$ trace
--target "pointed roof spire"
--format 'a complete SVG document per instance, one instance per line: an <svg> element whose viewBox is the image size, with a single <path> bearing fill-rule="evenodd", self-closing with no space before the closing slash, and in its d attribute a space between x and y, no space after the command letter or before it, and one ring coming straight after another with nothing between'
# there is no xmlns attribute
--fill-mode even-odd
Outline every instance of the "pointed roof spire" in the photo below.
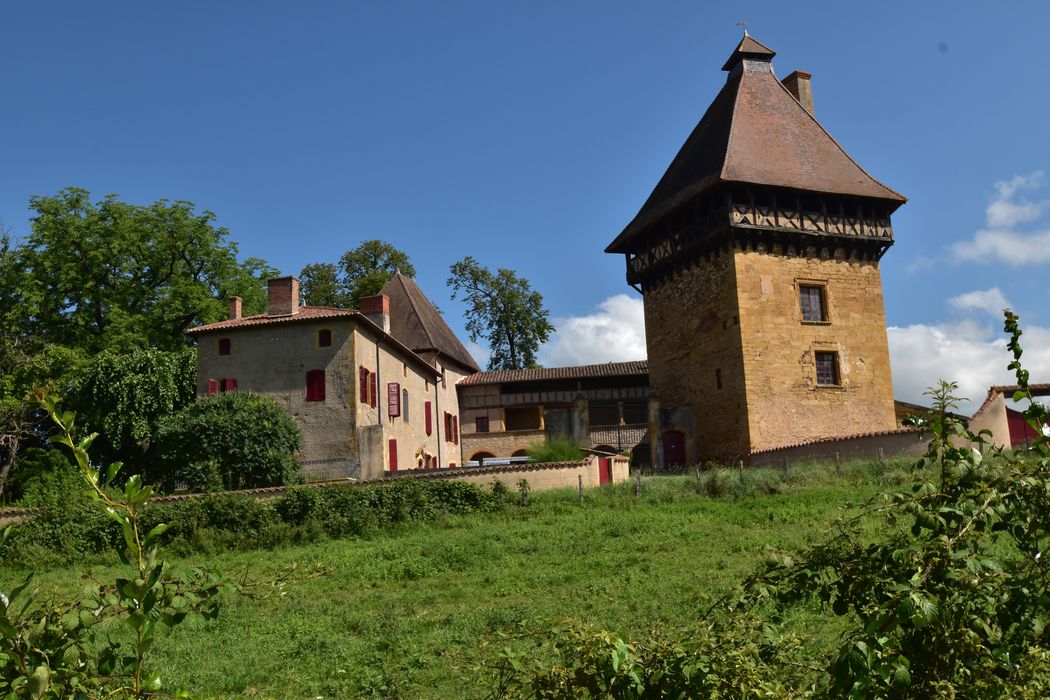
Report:
<svg viewBox="0 0 1050 700"><path fill-rule="evenodd" d="M744 59L749 59L770 62L775 55L775 51L769 48L749 35L745 27L743 37L731 55L722 68L723 71L731 71L737 63Z"/></svg>

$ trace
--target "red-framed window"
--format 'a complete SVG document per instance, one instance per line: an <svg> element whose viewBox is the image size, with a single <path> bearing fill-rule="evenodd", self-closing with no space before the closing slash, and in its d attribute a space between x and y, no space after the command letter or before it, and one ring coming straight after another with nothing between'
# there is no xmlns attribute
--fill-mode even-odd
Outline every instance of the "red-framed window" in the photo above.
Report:
<svg viewBox="0 0 1050 700"><path fill-rule="evenodd" d="M359 366L359 401L366 404L369 402L369 370L363 366Z"/></svg>
<svg viewBox="0 0 1050 700"><path fill-rule="evenodd" d="M325 370L309 370L306 375L306 401L315 402L320 402L325 401Z"/></svg>
<svg viewBox="0 0 1050 700"><path fill-rule="evenodd" d="M432 403L429 401L425 401L424 406L424 412L425 432L429 437L432 433Z"/></svg>
<svg viewBox="0 0 1050 700"><path fill-rule="evenodd" d="M218 354L221 356L227 356L231 355L231 350L232 344L230 338L220 338L218 342Z"/></svg>
<svg viewBox="0 0 1050 700"><path fill-rule="evenodd" d="M218 379L213 379L209 378L207 382L207 395L210 396L214 395L219 392L220 383Z"/></svg>
<svg viewBox="0 0 1050 700"><path fill-rule="evenodd" d="M221 380L221 391L224 393L232 392L236 390L237 386L237 381L233 378L225 378Z"/></svg>
<svg viewBox="0 0 1050 700"><path fill-rule="evenodd" d="M398 467L397 454L397 440L392 438L388 441L389 459L389 471L397 471Z"/></svg>
<svg viewBox="0 0 1050 700"><path fill-rule="evenodd" d="M318 331L318 347L330 347L332 344L332 333L330 329L322 329Z"/></svg>

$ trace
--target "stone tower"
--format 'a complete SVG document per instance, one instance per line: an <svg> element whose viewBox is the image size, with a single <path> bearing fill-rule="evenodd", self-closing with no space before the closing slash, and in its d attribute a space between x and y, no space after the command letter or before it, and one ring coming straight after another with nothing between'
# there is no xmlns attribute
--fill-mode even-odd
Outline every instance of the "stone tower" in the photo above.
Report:
<svg viewBox="0 0 1050 700"><path fill-rule="evenodd" d="M780 82L773 73L773 51L746 34L723 67L729 78L636 216L605 251L626 255L627 282L643 294L651 388L650 435L655 465L690 464L703 459L746 459L751 452L812 440L894 429L895 423L879 260L893 243L890 216L906 199L868 175L815 120L809 74L797 72Z"/></svg>

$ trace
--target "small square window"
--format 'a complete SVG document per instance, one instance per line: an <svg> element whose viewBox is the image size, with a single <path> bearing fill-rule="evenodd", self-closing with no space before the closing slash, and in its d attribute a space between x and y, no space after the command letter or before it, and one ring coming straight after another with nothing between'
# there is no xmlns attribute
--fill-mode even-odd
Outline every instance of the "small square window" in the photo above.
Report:
<svg viewBox="0 0 1050 700"><path fill-rule="evenodd" d="M475 418L475 431L479 433L486 433L490 431L489 424L489 419L486 415L485 417L479 416Z"/></svg>
<svg viewBox="0 0 1050 700"><path fill-rule="evenodd" d="M828 321L826 303L825 287L818 285L799 285L802 319L804 322L823 323Z"/></svg>
<svg viewBox="0 0 1050 700"><path fill-rule="evenodd" d="M322 329L318 331L318 347L330 347L332 344L332 334L330 329Z"/></svg>
<svg viewBox="0 0 1050 700"><path fill-rule="evenodd" d="M838 359L838 353L834 352L823 352L817 351L815 354L817 381L818 386L840 386L840 381Z"/></svg>
<svg viewBox="0 0 1050 700"><path fill-rule="evenodd" d="M228 338L221 338L218 342L218 354L221 356L229 356L231 353L231 340Z"/></svg>

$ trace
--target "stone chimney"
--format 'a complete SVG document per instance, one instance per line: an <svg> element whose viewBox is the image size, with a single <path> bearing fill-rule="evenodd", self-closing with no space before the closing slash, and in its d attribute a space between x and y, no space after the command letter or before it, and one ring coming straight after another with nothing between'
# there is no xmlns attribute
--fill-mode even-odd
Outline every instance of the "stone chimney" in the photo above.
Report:
<svg viewBox="0 0 1050 700"><path fill-rule="evenodd" d="M360 298L359 309L360 313L373 323L383 329L385 333L390 333L390 301L388 296L384 294L380 294L372 296Z"/></svg>
<svg viewBox="0 0 1050 700"><path fill-rule="evenodd" d="M239 320L242 316L242 298L238 296L231 296L229 299L229 320Z"/></svg>
<svg viewBox="0 0 1050 700"><path fill-rule="evenodd" d="M814 107L811 83L812 74L800 71L795 71L783 79L781 82L806 110L810 115L814 115Z"/></svg>
<svg viewBox="0 0 1050 700"><path fill-rule="evenodd" d="M283 316L294 315L299 312L299 280L293 276L288 276L269 280L268 285L268 305L267 316Z"/></svg>

